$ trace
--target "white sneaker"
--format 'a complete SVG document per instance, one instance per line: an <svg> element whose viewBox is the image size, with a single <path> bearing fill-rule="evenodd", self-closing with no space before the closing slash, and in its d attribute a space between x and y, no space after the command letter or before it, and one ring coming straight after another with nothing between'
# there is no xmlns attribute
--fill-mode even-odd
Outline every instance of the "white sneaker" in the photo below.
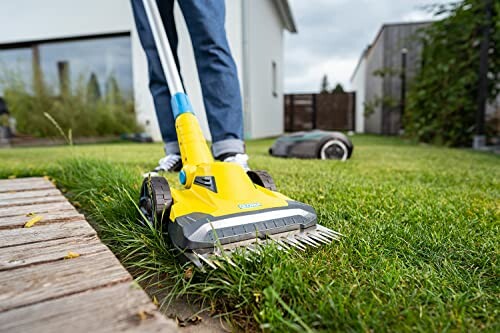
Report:
<svg viewBox="0 0 500 333"><path fill-rule="evenodd" d="M180 155L176 154L168 154L168 155L159 160L158 165L155 169L150 172L144 174L143 176L145 177L152 176L156 176L161 172L177 172L181 170L182 168L182 160Z"/></svg>
<svg viewBox="0 0 500 333"><path fill-rule="evenodd" d="M223 162L235 163L236 164L240 165L245 171L249 171L250 169L248 165L248 160L249 158L247 154L237 154L228 157L223 160Z"/></svg>

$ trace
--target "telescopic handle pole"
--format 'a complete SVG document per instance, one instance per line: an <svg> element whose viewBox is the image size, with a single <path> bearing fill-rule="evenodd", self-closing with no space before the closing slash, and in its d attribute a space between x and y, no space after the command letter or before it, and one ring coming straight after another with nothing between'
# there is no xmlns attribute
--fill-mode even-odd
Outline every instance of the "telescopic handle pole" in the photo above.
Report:
<svg viewBox="0 0 500 333"><path fill-rule="evenodd" d="M161 18L157 4L155 0L143 0L143 2L148 19L150 27L151 28L162 67L166 78L170 93L173 96L178 93L185 93L180 76L178 72L174 57Z"/></svg>
<svg viewBox="0 0 500 333"><path fill-rule="evenodd" d="M143 0L143 2L160 60L166 79L171 96L171 101L172 110L175 121L176 132L183 164L183 168L179 175L180 182L187 188L191 187L197 165L213 163L213 158L205 139L198 121L194 114L193 109L186 94L185 93L169 42L161 19L156 0Z"/></svg>

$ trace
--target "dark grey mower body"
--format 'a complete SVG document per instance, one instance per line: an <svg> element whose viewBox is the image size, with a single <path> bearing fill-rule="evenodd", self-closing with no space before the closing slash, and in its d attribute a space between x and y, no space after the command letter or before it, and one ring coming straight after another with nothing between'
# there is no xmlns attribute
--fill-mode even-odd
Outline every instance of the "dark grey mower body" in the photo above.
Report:
<svg viewBox="0 0 500 333"><path fill-rule="evenodd" d="M253 241L257 238L264 239L274 234L290 232L300 234L300 232L312 227L316 228L316 223L317 217L314 209L309 205L294 201L289 201L288 207L283 207L264 210L256 214L255 212L234 214L221 217L214 217L210 215L197 213L190 214L176 219L175 223L168 223L168 232L172 241L176 247L188 250L196 250L200 253L214 250L214 245L219 241L221 245L232 244L249 240Z"/></svg>
<svg viewBox="0 0 500 333"><path fill-rule="evenodd" d="M325 159L346 160L350 158L354 148L352 143L348 137L342 133L336 132L317 130L314 131L300 132L284 135L278 138L269 150L269 152L272 156L311 159Z"/></svg>

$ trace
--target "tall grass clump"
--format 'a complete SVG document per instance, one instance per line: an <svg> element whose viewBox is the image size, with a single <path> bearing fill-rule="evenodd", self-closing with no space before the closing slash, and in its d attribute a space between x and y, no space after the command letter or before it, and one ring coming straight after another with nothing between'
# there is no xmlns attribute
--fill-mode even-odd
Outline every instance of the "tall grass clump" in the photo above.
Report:
<svg viewBox="0 0 500 333"><path fill-rule="evenodd" d="M53 177L75 205L80 206L103 240L150 293L154 294L165 309L175 298L181 297L229 320L235 329L278 332L339 331L500 332L500 285L499 252L500 210L500 156L464 150L409 144L397 138L355 136L356 155L346 163L312 160L280 159L268 156L269 140L246 142L253 169L267 169L273 176L281 193L314 206L318 214L318 223L347 235L342 241L305 252L284 253L275 248L267 248L264 255L247 260L241 253L231 259L235 264L204 272L179 262L163 232L138 223L140 216L136 206L143 172L150 169L161 154L161 146L132 144L37 148L20 148L0 150L0 177L48 175ZM176 174L166 174L171 186L177 186Z"/></svg>
<svg viewBox="0 0 500 333"><path fill-rule="evenodd" d="M95 95L94 88L90 83L85 84L82 76L73 88L62 89L57 93L54 86L46 83L41 75L35 77L31 83L26 82L17 71L1 68L0 83L3 89L4 96L12 116L17 120L17 132L22 135L37 137L52 137L59 136L60 132L44 114L49 114L64 131L72 130L73 137L93 137L111 135L119 135L123 133L140 132L141 128L137 123L134 111L134 104L132 98L122 95L118 89L117 85L111 86L115 89L109 89L104 96ZM116 81L111 76L108 81Z"/></svg>
<svg viewBox="0 0 500 333"><path fill-rule="evenodd" d="M75 158L62 162L55 176L60 186L68 189L71 200L79 202L103 239L139 281L144 282L165 307L173 300L181 297L229 320L235 328L252 331L295 332L325 331L498 331L499 303L498 235L499 221L493 198L498 198L498 171L491 160L471 153L466 154L470 162L463 158L465 153L392 145L390 149L400 152L393 156L391 175L387 173L388 165L378 159L384 147L372 146L372 154L362 147L363 163L354 160L349 164L320 163L309 161L272 159L259 151L255 153L255 166L267 166L274 171L282 192L315 205L320 223L347 235L342 241L305 252L284 252L272 247L264 249L264 255L246 258L242 252L231 258L235 266L226 264L216 270L200 271L177 260L168 240L160 230L138 223L140 217L136 205L141 182L140 169L99 159ZM483 176L486 169L491 169L490 178ZM172 185L176 175L166 175ZM446 151L448 160L441 157Z"/></svg>

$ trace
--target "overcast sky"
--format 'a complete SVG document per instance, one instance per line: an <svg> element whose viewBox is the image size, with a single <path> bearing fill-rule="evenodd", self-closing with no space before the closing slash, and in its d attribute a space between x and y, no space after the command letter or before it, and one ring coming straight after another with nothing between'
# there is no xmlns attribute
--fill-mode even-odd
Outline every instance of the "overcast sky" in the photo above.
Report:
<svg viewBox="0 0 500 333"><path fill-rule="evenodd" d="M290 93L319 91L322 75L327 74L332 88L337 81L349 89L349 80L352 73L364 48L372 41L383 23L405 22L427 20L433 19L432 15L422 7L430 4L447 3L451 0L289 0L298 29L298 34L285 34L285 92Z"/></svg>

